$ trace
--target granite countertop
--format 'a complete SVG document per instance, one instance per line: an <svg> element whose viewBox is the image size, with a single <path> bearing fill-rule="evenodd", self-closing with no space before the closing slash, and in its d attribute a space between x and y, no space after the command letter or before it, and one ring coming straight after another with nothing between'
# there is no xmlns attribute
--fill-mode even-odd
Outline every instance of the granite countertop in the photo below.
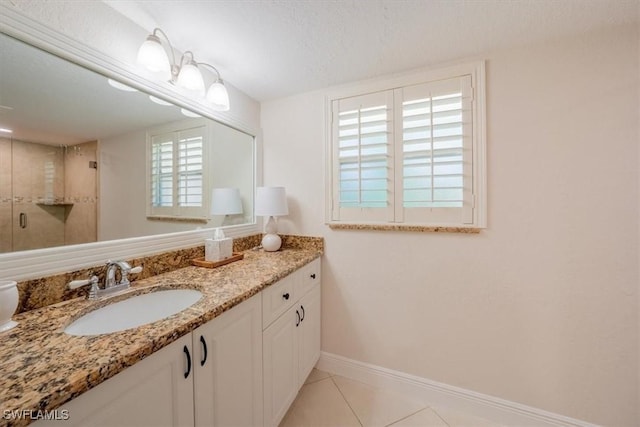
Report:
<svg viewBox="0 0 640 427"><path fill-rule="evenodd" d="M0 334L0 425L27 425L28 419L4 419L5 411L36 411L53 410L188 333L320 256L323 251L304 249L285 249L277 252L246 251L244 259L215 269L188 267L134 282L126 294L96 301L77 299L22 313L12 318L19 323L15 328ZM189 308L166 319L132 329L104 335L79 337L64 334L64 328L83 314L131 295L150 292L159 288L185 288L198 289L204 296Z"/></svg>

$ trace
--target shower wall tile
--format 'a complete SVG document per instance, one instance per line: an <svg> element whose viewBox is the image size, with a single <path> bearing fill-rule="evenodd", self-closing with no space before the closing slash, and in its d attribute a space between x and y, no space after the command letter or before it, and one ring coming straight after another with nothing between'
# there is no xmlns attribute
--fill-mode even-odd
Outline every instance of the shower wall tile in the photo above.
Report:
<svg viewBox="0 0 640 427"><path fill-rule="evenodd" d="M68 245L93 242L97 241L97 221L96 214L97 210L95 201L89 201L85 202L75 203L73 205L66 208L67 214L64 232L64 243Z"/></svg>
<svg viewBox="0 0 640 427"><path fill-rule="evenodd" d="M65 208L60 206L54 206L40 205L33 203L26 203L14 202L13 207L13 216L15 219L13 222L13 250L16 251L59 246L64 245L64 230ZM26 214L26 228L21 228L19 224L19 218L21 213Z"/></svg>
<svg viewBox="0 0 640 427"><path fill-rule="evenodd" d="M60 147L13 140L13 198L28 198L40 200L48 200L64 197L64 164L63 149Z"/></svg>
<svg viewBox="0 0 640 427"><path fill-rule="evenodd" d="M97 169L89 167L89 163L97 160L97 141L92 141L68 147L65 156L65 198L69 198L88 197L95 198L97 189Z"/></svg>
<svg viewBox="0 0 640 427"><path fill-rule="evenodd" d="M9 201L0 200L0 253L4 253L12 251L12 203Z"/></svg>
<svg viewBox="0 0 640 427"><path fill-rule="evenodd" d="M12 165L11 144L11 140L7 138L0 138L0 202L12 198Z"/></svg>
<svg viewBox="0 0 640 427"><path fill-rule="evenodd" d="M0 138L0 253L10 252L12 249L12 161L12 155L11 140L8 138Z"/></svg>
<svg viewBox="0 0 640 427"><path fill-rule="evenodd" d="M97 161L97 140L68 147L65 154L65 202L73 205L66 208L67 215L65 225L65 244L75 244L93 242L97 241L97 169L90 167L90 162Z"/></svg>

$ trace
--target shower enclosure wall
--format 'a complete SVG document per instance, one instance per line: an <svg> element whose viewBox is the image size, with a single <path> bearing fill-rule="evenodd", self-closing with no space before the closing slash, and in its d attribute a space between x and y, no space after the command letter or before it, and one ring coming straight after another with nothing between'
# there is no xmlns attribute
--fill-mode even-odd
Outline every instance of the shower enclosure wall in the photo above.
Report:
<svg viewBox="0 0 640 427"><path fill-rule="evenodd" d="M59 246L80 243L93 242L97 240L97 140L71 146L59 146L22 141L9 138L0 138L0 253Z"/></svg>

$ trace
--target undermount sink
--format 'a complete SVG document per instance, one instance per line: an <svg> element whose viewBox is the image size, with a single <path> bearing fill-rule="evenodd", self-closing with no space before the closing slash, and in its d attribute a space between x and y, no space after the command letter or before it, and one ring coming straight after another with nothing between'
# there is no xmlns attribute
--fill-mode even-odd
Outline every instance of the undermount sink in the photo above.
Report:
<svg viewBox="0 0 640 427"><path fill-rule="evenodd" d="M65 328L64 332L71 335L80 336L106 334L121 331L157 321L166 318L183 310L196 303L202 297L202 293L196 290L186 289L174 289L153 292L131 297L90 312L79 318Z"/></svg>

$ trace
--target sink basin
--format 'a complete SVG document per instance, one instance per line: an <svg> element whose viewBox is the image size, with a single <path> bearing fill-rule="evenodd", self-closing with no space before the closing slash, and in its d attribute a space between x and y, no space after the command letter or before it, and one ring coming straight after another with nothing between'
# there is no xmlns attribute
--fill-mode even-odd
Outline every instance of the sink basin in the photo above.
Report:
<svg viewBox="0 0 640 427"><path fill-rule="evenodd" d="M106 334L125 330L163 319L179 312L189 307L202 298L202 293L196 290L184 289L174 289L153 292L132 297L106 306L88 313L71 323L64 331L68 334L78 336Z"/></svg>

